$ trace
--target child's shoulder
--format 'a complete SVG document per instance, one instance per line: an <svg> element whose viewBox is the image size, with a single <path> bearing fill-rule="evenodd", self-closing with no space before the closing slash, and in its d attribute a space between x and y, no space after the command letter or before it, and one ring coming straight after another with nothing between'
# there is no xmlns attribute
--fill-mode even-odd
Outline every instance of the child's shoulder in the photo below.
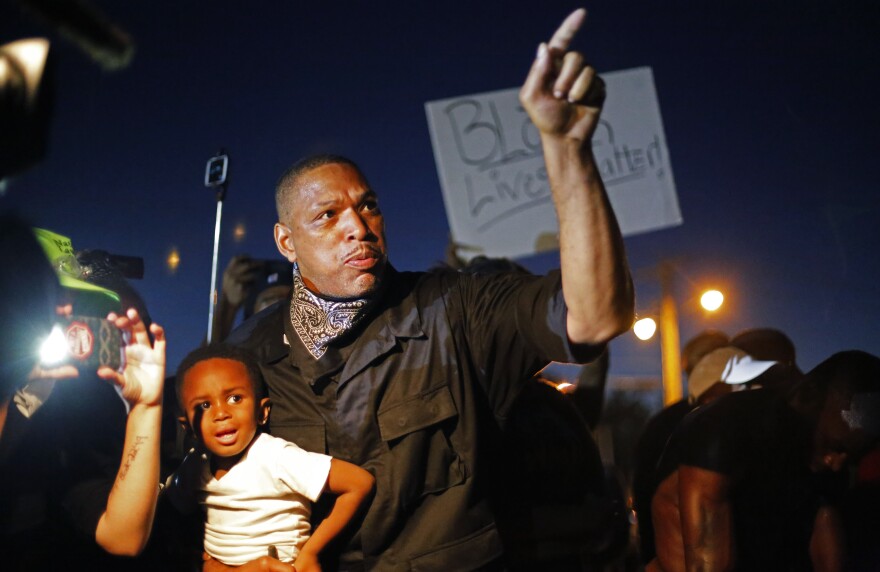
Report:
<svg viewBox="0 0 880 572"><path fill-rule="evenodd" d="M308 463L329 464L331 457L325 454L310 451L301 447L294 442L262 432L252 446L253 454L265 462L274 464L285 463L295 460L299 463Z"/></svg>
<svg viewBox="0 0 880 572"><path fill-rule="evenodd" d="M293 442L263 432L258 434L250 450L249 455L256 454L264 457L278 455L284 450L291 447L298 449L301 448Z"/></svg>

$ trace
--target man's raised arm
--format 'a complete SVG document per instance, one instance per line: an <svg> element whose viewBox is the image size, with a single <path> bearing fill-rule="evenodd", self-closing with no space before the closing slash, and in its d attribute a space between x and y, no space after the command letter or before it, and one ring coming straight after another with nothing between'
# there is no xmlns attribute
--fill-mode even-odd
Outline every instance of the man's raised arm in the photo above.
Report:
<svg viewBox="0 0 880 572"><path fill-rule="evenodd" d="M551 190L558 218L563 291L568 310L567 331L571 342L596 344L605 342L631 327L633 316L633 289L619 229L592 153L591 138L596 128L605 94L604 83L579 53L568 50L571 42L586 17L586 10L580 9L569 15L548 43L541 43L535 60L520 93L520 100L540 133Z"/></svg>

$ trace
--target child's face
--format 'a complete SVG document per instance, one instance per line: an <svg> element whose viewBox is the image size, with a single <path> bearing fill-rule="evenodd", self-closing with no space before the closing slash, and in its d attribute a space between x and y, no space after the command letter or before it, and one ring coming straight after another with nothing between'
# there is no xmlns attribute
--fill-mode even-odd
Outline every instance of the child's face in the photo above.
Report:
<svg viewBox="0 0 880 572"><path fill-rule="evenodd" d="M238 361L220 358L211 358L197 363L185 373L181 394L182 404L185 408L186 418L180 420L189 424L198 439L213 455L226 458L239 456L252 441L259 425L266 422L269 412L269 399L264 397L258 403L245 365Z"/></svg>

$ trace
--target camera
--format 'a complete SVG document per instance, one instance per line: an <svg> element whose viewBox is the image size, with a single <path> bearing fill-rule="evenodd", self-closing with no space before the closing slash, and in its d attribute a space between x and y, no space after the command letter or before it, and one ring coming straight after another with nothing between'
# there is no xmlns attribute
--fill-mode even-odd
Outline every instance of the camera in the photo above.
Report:
<svg viewBox="0 0 880 572"><path fill-rule="evenodd" d="M94 373L102 365L118 370L123 364L123 349L122 332L108 320L91 316L72 316L59 318L49 336L42 344L40 350L40 365L44 367L58 367L64 365L73 365L82 373Z"/></svg>
<svg viewBox="0 0 880 572"><path fill-rule="evenodd" d="M260 260L260 267L257 271L252 287L244 303L244 315L246 319L255 313L279 300L288 298L292 284L292 264L285 260L266 260Z"/></svg>
<svg viewBox="0 0 880 572"><path fill-rule="evenodd" d="M144 261L142 257L129 256L109 253L103 250L84 249L76 251L75 256L81 270L81 278L101 283L117 274L127 279L142 279L144 275Z"/></svg>

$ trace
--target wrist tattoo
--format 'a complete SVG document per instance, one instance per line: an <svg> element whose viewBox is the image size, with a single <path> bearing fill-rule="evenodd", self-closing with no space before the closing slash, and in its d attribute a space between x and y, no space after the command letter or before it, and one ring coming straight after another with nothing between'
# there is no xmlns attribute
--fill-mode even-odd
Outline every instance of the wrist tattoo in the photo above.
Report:
<svg viewBox="0 0 880 572"><path fill-rule="evenodd" d="M148 440L148 436L136 436L134 444L125 456L124 462L119 474L119 480L124 480L131 466L138 454L140 447Z"/></svg>

